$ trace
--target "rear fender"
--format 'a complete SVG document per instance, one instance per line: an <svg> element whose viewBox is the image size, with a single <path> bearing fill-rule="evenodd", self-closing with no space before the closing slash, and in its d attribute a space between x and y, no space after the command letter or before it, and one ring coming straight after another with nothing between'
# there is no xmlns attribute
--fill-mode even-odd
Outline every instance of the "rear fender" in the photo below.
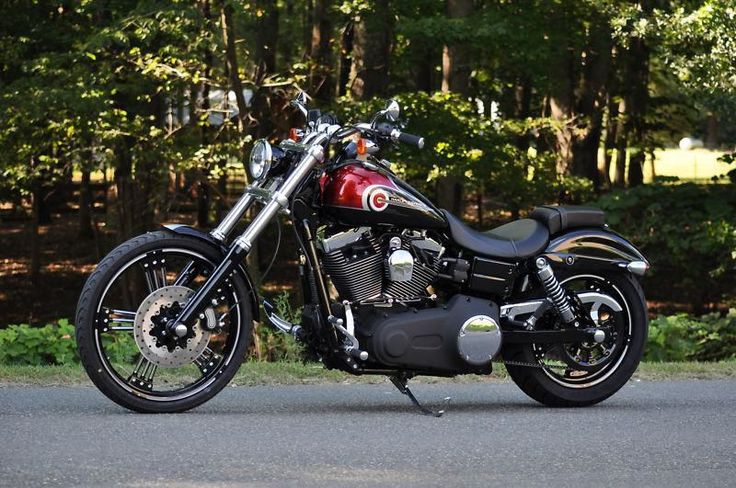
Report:
<svg viewBox="0 0 736 488"><path fill-rule="evenodd" d="M649 267L649 262L633 244L615 232L599 228L583 228L570 231L556 237L551 240L543 255L552 263L564 268L578 267L588 269L608 269L615 267L626 270L638 276L643 276Z"/></svg>
<svg viewBox="0 0 736 488"><path fill-rule="evenodd" d="M163 225L164 229L175 234L189 236L200 240L217 249L223 258L227 255L228 249L223 243L217 240L209 234L189 226L177 224L171 224L169 225ZM260 321L260 311L259 302L256 290L252 280L246 268L241 264L237 269L238 273L245 282L250 292L253 320Z"/></svg>

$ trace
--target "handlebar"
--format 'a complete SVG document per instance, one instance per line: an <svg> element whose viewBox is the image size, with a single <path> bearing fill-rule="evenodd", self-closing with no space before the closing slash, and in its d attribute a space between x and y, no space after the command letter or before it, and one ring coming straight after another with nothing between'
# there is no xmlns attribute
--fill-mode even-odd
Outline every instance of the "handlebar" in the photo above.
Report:
<svg viewBox="0 0 736 488"><path fill-rule="evenodd" d="M413 134L405 133L398 131L399 133L397 140L402 143L415 146L419 149L423 149L425 143L424 138Z"/></svg>

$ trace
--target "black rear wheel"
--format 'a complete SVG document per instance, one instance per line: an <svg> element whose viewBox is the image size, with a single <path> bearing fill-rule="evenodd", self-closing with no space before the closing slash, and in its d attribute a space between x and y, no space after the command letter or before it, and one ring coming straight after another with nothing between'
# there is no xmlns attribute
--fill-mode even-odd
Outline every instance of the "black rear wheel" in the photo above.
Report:
<svg viewBox="0 0 736 488"><path fill-rule="evenodd" d="M230 381L244 359L251 335L252 322L250 290L242 278L234 274L220 289L196 324L182 337L170 333L165 326L167 321L175 316L207 278L221 258L218 250L194 238L162 232L153 232L132 239L120 245L101 262L86 282L79 300L76 319L76 339L81 360L90 378L105 395L122 406L136 411L152 413L168 413L188 410L210 399Z"/></svg>
<svg viewBox="0 0 736 488"><path fill-rule="evenodd" d="M592 272L572 275L561 280L563 287L579 297L589 294L599 298L590 298L580 303L580 310L589 316L590 324L606 331L606 339L601 343L553 344L540 344L514 345L504 349L504 360L514 364L508 364L507 369L513 381L530 397L548 406L561 407L587 406L603 401L621 388L631 377L639 364L647 337L648 325L646 302L640 285L630 274L619 272ZM556 329L563 326L555 313L551 312L537 323L537 329Z"/></svg>

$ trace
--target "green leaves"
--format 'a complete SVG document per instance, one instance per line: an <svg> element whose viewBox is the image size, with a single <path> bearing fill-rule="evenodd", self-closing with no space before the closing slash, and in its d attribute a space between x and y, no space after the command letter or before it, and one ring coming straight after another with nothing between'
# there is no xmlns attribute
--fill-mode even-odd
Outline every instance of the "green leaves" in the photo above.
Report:
<svg viewBox="0 0 736 488"><path fill-rule="evenodd" d="M704 361L715 361L731 359L736 357L736 309L732 309L725 316L715 313L696 318L683 314L671 316L660 316L650 321L649 328L649 336L644 358L647 361L683 361L687 360Z"/></svg>
<svg viewBox="0 0 736 488"><path fill-rule="evenodd" d="M60 319L57 323L38 328L33 328L26 324L18 325L10 325L6 330L0 330L0 363L33 365L52 364L66 364L78 360L74 338L74 327L65 319Z"/></svg>
<svg viewBox="0 0 736 488"><path fill-rule="evenodd" d="M608 221L612 228L631 239L652 262L652 269L646 281L651 299L668 299L692 304L697 310L709 303L720 303L724 300L736 302L736 260L733 252L736 248L736 189L733 184L713 184L709 185L656 183L613 193L602 198L596 203L606 211Z"/></svg>

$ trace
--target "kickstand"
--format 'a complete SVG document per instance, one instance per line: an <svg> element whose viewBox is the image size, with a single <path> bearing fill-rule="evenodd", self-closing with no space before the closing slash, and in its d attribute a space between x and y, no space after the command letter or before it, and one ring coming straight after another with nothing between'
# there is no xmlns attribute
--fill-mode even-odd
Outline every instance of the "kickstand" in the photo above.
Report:
<svg viewBox="0 0 736 488"><path fill-rule="evenodd" d="M409 378L405 375L401 375L397 376L390 376L389 378L394 385L401 393L406 395L416 407L420 410L422 414L437 417L442 417L450 403L452 397L446 397L444 400L444 408L438 411L434 411L420 404L419 402L410 389L407 384Z"/></svg>

